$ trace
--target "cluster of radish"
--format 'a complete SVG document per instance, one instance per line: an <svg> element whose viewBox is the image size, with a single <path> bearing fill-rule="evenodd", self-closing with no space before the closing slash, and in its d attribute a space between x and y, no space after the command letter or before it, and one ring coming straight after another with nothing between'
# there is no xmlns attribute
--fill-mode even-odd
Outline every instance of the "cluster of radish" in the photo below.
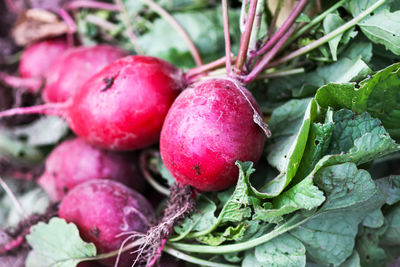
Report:
<svg viewBox="0 0 400 267"><path fill-rule="evenodd" d="M254 19L256 0L251 2L236 64L232 68L226 1L223 1L226 49L226 75L216 78L202 77L202 81L194 81L197 76L205 75L199 70L208 71L207 65L185 73L169 63L157 58L138 55L130 55L118 48L105 45L90 47L68 48L64 39L42 41L27 48L21 59L20 73L23 78L44 78L45 84L41 94L45 105L7 110L0 113L0 118L8 116L35 113L60 116L65 119L78 138L65 141L54 150L47 159L45 171L38 181L54 201L60 201L59 216L77 225L84 240L95 243L99 253L105 253L119 249L126 237L120 233L145 233L155 222L155 214L145 198L128 186L140 191L143 185L141 176L136 167L137 158L128 151L141 149L159 142L162 160L179 184L192 186L200 191L217 191L231 187L236 183L238 172L235 164L236 160L258 162L263 150L266 130L259 105L245 86L261 72L283 44L289 35L277 43L267 43L272 50L253 64L247 64L254 69L250 72L243 71L248 52L249 36ZM123 266L129 266L130 257L124 254L120 260ZM113 267L114 259L101 262Z"/></svg>

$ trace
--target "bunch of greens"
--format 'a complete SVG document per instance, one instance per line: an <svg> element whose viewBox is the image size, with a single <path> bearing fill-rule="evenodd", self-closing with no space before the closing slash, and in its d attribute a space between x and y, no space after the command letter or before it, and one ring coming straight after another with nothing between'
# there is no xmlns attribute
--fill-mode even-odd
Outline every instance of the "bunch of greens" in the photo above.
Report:
<svg viewBox="0 0 400 267"><path fill-rule="evenodd" d="M400 65L400 38L400 5L398 1L382 0L343 0L324 3L321 10L313 11L314 1L309 3L296 21L297 29L285 44L273 66L263 73L252 86L253 93L261 105L273 135L267 142L263 159L255 165L250 162L236 162L240 174L236 187L225 191L198 194L196 211L187 216L174 227L174 233L164 247L164 252L195 265L212 266L383 266L400 256ZM85 44L108 42L139 52L163 58L182 68L193 67L190 51L177 32L142 1L124 0L121 12L82 10L75 14L81 39ZM81 240L76 226L54 217L49 223L40 223L32 227L27 239L32 248L26 262L27 266L76 266L80 261L98 259L111 255L97 255L95 247ZM224 56L223 27L220 5L208 0L159 0L159 4L179 22L191 37L206 62ZM0 146L1 155L14 158L19 163L41 159L39 146L54 144L60 138L17 129L30 137L24 141L18 140L14 133L5 132L0 137L15 139L13 148ZM279 9L272 10L261 0L257 12L262 15L256 35L250 46L256 48L260 45L257 39L265 39L274 28ZM230 3L230 28L233 50L237 49L249 1L244 1L241 9L239 3ZM159 158L153 158L159 174L171 183L171 178ZM0 219L7 222L17 215L6 211ZM17 151L23 151L28 156L21 160ZM20 197L30 199L41 196L32 194ZM45 142L34 143L41 136ZM60 136L66 133L59 127Z"/></svg>

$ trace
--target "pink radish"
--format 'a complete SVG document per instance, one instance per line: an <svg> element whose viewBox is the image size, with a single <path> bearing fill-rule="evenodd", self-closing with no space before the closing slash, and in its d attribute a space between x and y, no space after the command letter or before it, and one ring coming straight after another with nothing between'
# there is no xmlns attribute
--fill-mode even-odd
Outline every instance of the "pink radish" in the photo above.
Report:
<svg viewBox="0 0 400 267"><path fill-rule="evenodd" d="M53 67L54 61L58 59L68 48L68 45L66 39L62 37L58 38L49 39L32 44L23 51L19 65L19 71L20 75L24 78L45 77L49 69L49 68Z"/></svg>
<svg viewBox="0 0 400 267"><path fill-rule="evenodd" d="M137 156L130 153L120 153L101 150L90 146L80 139L77 138L65 141L55 148L46 159L45 171L37 181L49 195L53 201L58 201L62 199L66 193L78 185L89 180L96 179L108 179L118 181L137 190L142 191L145 187L145 182L139 171L137 166L138 160Z"/></svg>
<svg viewBox="0 0 400 267"><path fill-rule="evenodd" d="M63 102L67 100L92 76L106 66L117 59L127 55L126 51L119 48L107 45L99 45L97 46L72 48L55 61L46 76L46 85L43 91L42 96L45 102Z"/></svg>
<svg viewBox="0 0 400 267"><path fill-rule="evenodd" d="M264 133L253 120L254 111L252 105L261 116L260 108L249 91L236 81L226 78L208 80L194 84L183 92L176 100L172 106L165 120L160 139L160 150L163 161L168 169L179 183L191 185L199 190L212 191L225 189L235 184L238 176L238 170L235 164L236 160L257 162L262 153L265 140Z"/></svg>
<svg viewBox="0 0 400 267"><path fill-rule="evenodd" d="M158 58L146 56L128 56L112 63L96 74L77 91L70 101L63 103L50 103L46 105L9 110L0 113L0 117L23 114L36 113L52 115L59 115L65 118L72 129L78 136L94 146L110 150L132 150L142 148L158 142L162 126L166 115L174 100L185 86L183 72L178 69L171 64Z"/></svg>
<svg viewBox="0 0 400 267"><path fill-rule="evenodd" d="M145 198L138 193L117 182L106 180L91 180L80 185L71 190L61 202L59 210L59 216L69 222L75 223L79 229L81 237L88 242L93 242L97 248L98 254L105 253L119 249L127 236L122 234L131 232L145 233L153 223L155 216L152 207ZM135 256L125 252L121 257L119 266L131 266ZM107 266L114 266L115 257L100 261Z"/></svg>

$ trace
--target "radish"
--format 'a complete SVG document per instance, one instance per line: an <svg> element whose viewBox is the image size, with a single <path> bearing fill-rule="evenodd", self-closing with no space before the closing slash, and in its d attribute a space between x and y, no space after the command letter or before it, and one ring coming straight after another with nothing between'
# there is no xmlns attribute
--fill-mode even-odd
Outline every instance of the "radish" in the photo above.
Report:
<svg viewBox="0 0 400 267"><path fill-rule="evenodd" d="M145 198L138 193L117 182L106 180L91 180L80 185L71 190L61 202L59 210L59 216L69 222L72 222L77 225L81 236L85 241L94 243L97 249L98 254L118 250L127 236L122 234L131 232L145 233L153 223L155 216L152 207ZM131 266L132 262L135 257L127 253L122 253L120 260L120 266ZM115 258L109 258L100 262L108 266L114 266Z"/></svg>
<svg viewBox="0 0 400 267"><path fill-rule="evenodd" d="M58 38L49 39L35 43L26 48L22 53L19 65L19 71L20 75L24 78L45 77L49 69L49 68L53 66L55 60L61 56L68 48L67 40L62 37Z"/></svg>
<svg viewBox="0 0 400 267"><path fill-rule="evenodd" d="M117 59L127 55L126 51L119 48L107 45L99 45L97 46L72 48L55 61L46 76L46 85L42 93L42 97L45 102L63 102L67 100L92 76L106 66Z"/></svg>
<svg viewBox="0 0 400 267"><path fill-rule="evenodd" d="M76 186L86 181L94 179L108 179L120 182L137 190L142 191L145 187L145 182L137 167L138 159L136 155L125 153L120 153L101 150L95 148L87 144L80 139L77 138L65 141L55 148L46 159L45 170L39 179L38 182L49 195L53 201L59 201L64 197L67 192Z"/></svg>
<svg viewBox="0 0 400 267"><path fill-rule="evenodd" d="M257 162L262 153L265 140L264 133L253 120L253 106L261 116L261 110L249 91L236 81L228 78L216 78L194 84L180 95L173 104L165 120L160 139L160 151L163 162L179 183L187 184L204 191L213 191L226 189L236 183L239 171L235 165L236 160Z"/></svg>
<svg viewBox="0 0 400 267"><path fill-rule="evenodd" d="M80 137L92 145L109 150L118 150L122 151L138 149L157 143L165 116L173 102L184 86L184 77L182 72L171 64L158 58L146 56L129 56L115 61L96 74L77 91L71 100L63 103L50 103L46 105L9 110L0 113L0 118L5 116L34 113L63 116L74 132Z"/></svg>

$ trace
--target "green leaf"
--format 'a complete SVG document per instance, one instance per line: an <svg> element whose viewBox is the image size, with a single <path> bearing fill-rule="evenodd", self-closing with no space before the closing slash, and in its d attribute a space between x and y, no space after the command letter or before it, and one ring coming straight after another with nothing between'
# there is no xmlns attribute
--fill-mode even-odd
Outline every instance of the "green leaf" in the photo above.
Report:
<svg viewBox="0 0 400 267"><path fill-rule="evenodd" d="M226 241L240 240L243 236L248 226L246 223L239 223L236 227L230 226L225 229L222 233L218 232L201 236L195 239L201 243L208 244L208 245L217 246L221 244Z"/></svg>
<svg viewBox="0 0 400 267"><path fill-rule="evenodd" d="M298 170L294 179L294 181L300 181L310 173L318 162L326 153L329 147L334 127L333 116L333 111L329 109L326 113L325 118L325 122L323 123L314 122L311 125L310 133L308 138L306 148Z"/></svg>
<svg viewBox="0 0 400 267"><path fill-rule="evenodd" d="M387 227L386 226L378 229L363 228L360 235L358 236L357 241L356 248L359 253L361 260L362 266L371 267L386 266L387 256L384 250L379 245L379 240L381 236Z"/></svg>
<svg viewBox="0 0 400 267"><path fill-rule="evenodd" d="M303 155L307 140L311 124L314 120L317 114L317 106L315 101L306 99L307 100L294 100L290 101L281 107L274 110L270 122L272 132L279 136L275 139L275 143L270 148L270 152L268 156L268 160L270 164L276 167L281 173L261 189L261 193L255 192L258 197L264 198L273 197L279 195L290 182L295 175ZM307 102L307 108L303 117L296 112L302 109ZM290 114L294 114L293 119L285 113L288 109L294 110ZM274 129L278 129L281 128L280 131L274 131Z"/></svg>
<svg viewBox="0 0 400 267"><path fill-rule="evenodd" d="M383 135L386 134L386 131L379 119L372 118L369 113L363 113L359 115L347 109L336 111L333 118L335 125L332 135L331 141L328 154L339 154L343 152L347 152L354 146L354 141L362 136L367 133L371 133L379 135Z"/></svg>
<svg viewBox="0 0 400 267"><path fill-rule="evenodd" d="M364 218L363 222L363 226L371 228L377 228L381 227L384 223L384 217L382 212L380 209L380 208L374 211L373 211Z"/></svg>
<svg viewBox="0 0 400 267"><path fill-rule="evenodd" d="M293 212L300 209L305 209L310 210L322 204L325 199L323 192L318 189L313 183L313 182L310 176L302 181L280 195L274 198L268 207L266 206L262 207L258 205L255 205L254 210L254 214L253 219L273 222L283 218L282 216Z"/></svg>
<svg viewBox="0 0 400 267"><path fill-rule="evenodd" d="M22 165L34 165L40 163L43 159L43 154L39 150L34 147L27 144L12 137L8 132L1 130L0 133L0 157L4 157L14 163Z"/></svg>
<svg viewBox="0 0 400 267"><path fill-rule="evenodd" d="M385 127L393 137L400 138L400 92L398 89L400 85L400 62L388 67L372 76L372 77L360 82L358 90L354 84L329 84L324 86L319 89L316 95L316 99L319 105L323 107L331 107L336 109L341 108L347 108L359 113L367 111L374 117L379 118Z"/></svg>
<svg viewBox="0 0 400 267"><path fill-rule="evenodd" d="M339 60L331 64L319 67L314 71L308 72L304 74L294 75L282 78L272 79L269 85L268 95L270 99L279 99L283 92L287 91L292 92L292 95L296 97L312 96L318 88L330 82L343 83L353 81L358 81L373 72L367 64L370 60L372 56L372 43L359 41L354 43L339 56Z"/></svg>
<svg viewBox="0 0 400 267"><path fill-rule="evenodd" d="M189 35L203 56L205 61L209 61L215 59L224 55L224 41L222 17L222 12L220 8L209 10L204 10L200 12L191 11L187 12L175 12L173 16ZM147 33L139 37L138 44L143 49L146 54L162 58L172 63L181 68L188 68L194 66L189 49L186 43L178 33L164 19L160 18L154 21ZM233 47L238 42L239 34L238 21L239 23L239 12L231 8L230 17L230 27Z"/></svg>
<svg viewBox="0 0 400 267"><path fill-rule="evenodd" d="M359 253L358 255L357 251L354 251L352 255L344 262L339 266L341 267L361 267Z"/></svg>
<svg viewBox="0 0 400 267"><path fill-rule="evenodd" d="M303 244L296 238L289 234L285 233L274 239L261 245L256 247L254 254L258 262L262 263L266 266L276 266L289 267L291 266L296 267L305 266L306 258L305 254L306 250Z"/></svg>
<svg viewBox="0 0 400 267"><path fill-rule="evenodd" d="M312 21L310 19L306 14L302 13L297 17L296 22L308 22Z"/></svg>
<svg viewBox="0 0 400 267"><path fill-rule="evenodd" d="M197 207L196 211L189 216L185 217L184 220L174 227L175 232L180 235L171 239L171 240L176 241L182 239L191 232L199 232L204 231L212 227L217 223L217 219L214 214L216 210L216 204L208 198L203 194L202 194L197 197L196 202L196 207Z"/></svg>
<svg viewBox="0 0 400 267"><path fill-rule="evenodd" d="M12 135L19 139L23 139L28 145L35 146L39 146L56 144L58 142L68 133L68 124L62 119L58 117L51 116L47 116L39 119L28 125L24 126L20 126L10 131Z"/></svg>
<svg viewBox="0 0 400 267"><path fill-rule="evenodd" d="M52 218L47 225L41 222L36 225L31 227L30 233L26 238L32 249L27 258L26 263L26 267L74 267L85 258L96 256L96 247L91 243L84 242L79 235L79 231L75 225L59 218Z"/></svg>
<svg viewBox="0 0 400 267"><path fill-rule="evenodd" d="M369 39L378 44L384 45L387 49L391 51L395 54L400 55L400 11L392 12L390 10L389 0L387 3L382 6L358 23L362 31ZM353 16L356 16L375 2L371 0L351 0L348 7Z"/></svg>
<svg viewBox="0 0 400 267"><path fill-rule="evenodd" d="M368 172L364 170L358 170L354 163L344 163L323 168L315 174L314 179L317 185L325 191L327 195L327 200L318 213L303 225L290 232L300 239L307 248L307 252L311 257L315 261L322 264L331 264L338 265L344 262L346 258L352 254L359 223L364 219L366 215L384 203L384 198L380 195L375 185Z"/></svg>
<svg viewBox="0 0 400 267"><path fill-rule="evenodd" d="M386 245L392 245L390 246L396 245L400 245L400 205L397 205L394 209L390 211L390 212L386 217L388 226L381 239L381 242Z"/></svg>
<svg viewBox="0 0 400 267"><path fill-rule="evenodd" d="M398 175L393 175L391 176L379 179L375 181L378 187L386 197L386 202L388 205L392 205L400 201L400 176Z"/></svg>
<svg viewBox="0 0 400 267"><path fill-rule="evenodd" d="M345 23L345 22L339 15L330 13L332 14L327 15L323 21L323 23L324 33L327 34L331 32ZM343 35L343 33L337 36L329 41L328 43L332 57L334 61L337 61L337 49L340 41Z"/></svg>

